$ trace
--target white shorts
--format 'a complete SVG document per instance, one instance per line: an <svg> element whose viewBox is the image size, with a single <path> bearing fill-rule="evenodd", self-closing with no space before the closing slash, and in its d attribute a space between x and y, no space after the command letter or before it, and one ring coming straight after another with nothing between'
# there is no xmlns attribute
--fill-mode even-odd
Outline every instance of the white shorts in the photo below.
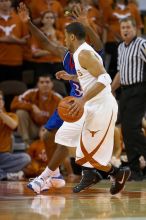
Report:
<svg viewBox="0 0 146 220"><path fill-rule="evenodd" d="M74 123L70 123L64 122L62 126L58 130L55 137L55 142L62 145L70 147L77 147L76 152L76 159L77 163L83 166L90 167L97 167L95 163L99 164L103 166L107 166L111 158L113 149L114 139L114 133L115 123L117 119L117 114L118 108L117 103L115 99L112 94L106 94L105 96L99 99L95 99L91 102L84 106L84 113L81 119Z"/></svg>

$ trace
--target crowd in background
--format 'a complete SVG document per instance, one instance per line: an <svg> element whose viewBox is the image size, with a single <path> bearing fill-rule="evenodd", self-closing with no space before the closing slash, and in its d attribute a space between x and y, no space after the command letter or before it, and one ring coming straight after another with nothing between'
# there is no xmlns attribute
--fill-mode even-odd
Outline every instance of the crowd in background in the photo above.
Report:
<svg viewBox="0 0 146 220"><path fill-rule="evenodd" d="M26 146L25 150L31 157L31 163L29 157L25 154L22 155L25 161L19 169L10 169L10 167L6 170L7 176L2 170L1 161L0 164L0 180L7 179L15 179L16 176L21 180L21 175L15 175L18 171L23 171L27 177L35 176L42 172L48 161L45 151L45 144L54 144L54 151L55 147L53 140L54 136L48 140L42 138L43 129L42 127L47 121L57 106L62 97L68 94L69 90L68 83L62 82L67 93L59 93L59 88L55 87L55 73L63 69L62 62L59 56L53 54L47 50L46 51L36 37L30 34L27 24L23 23L17 12L17 8L20 2L24 2L28 7L31 17L32 22L46 35L48 39L60 44L64 45L64 27L69 23L74 21L74 17L70 13L73 6L79 3L85 8L90 25L99 36L104 46L104 61L107 71L113 79L117 72L117 51L119 43L122 41L120 33L120 20L125 17L130 16L134 17L137 25L137 33L139 37L143 32L144 24L138 6L137 1L131 0L52 0L0 0L0 91L2 81L15 80L23 81L26 85L26 92L12 96L12 100L5 100L6 109L4 111L4 104L0 104L0 131L2 130L3 117L2 112L10 111L13 112L9 119L11 124L11 119L17 121L16 126L9 126L9 122L7 126L11 128L4 130L8 132L9 139L4 133L0 132L0 138L4 140L0 145L0 156L6 152L10 152L13 158L11 150L12 143L10 138L16 131ZM111 161L116 167L128 162L124 150L124 145L120 125L120 115L115 130L115 139L113 156ZM79 167L72 166L76 170L72 170L70 166L67 158L63 165L69 174L78 174ZM141 168L145 173L146 162L142 156L139 159ZM143 115L142 124L142 132L146 135L146 119ZM4 101L5 93L0 93L0 102ZM117 100L120 93L120 89L116 94ZM70 153L69 157L73 157L75 153ZM6 136L9 140L7 143ZM16 172L14 175L9 174Z"/></svg>

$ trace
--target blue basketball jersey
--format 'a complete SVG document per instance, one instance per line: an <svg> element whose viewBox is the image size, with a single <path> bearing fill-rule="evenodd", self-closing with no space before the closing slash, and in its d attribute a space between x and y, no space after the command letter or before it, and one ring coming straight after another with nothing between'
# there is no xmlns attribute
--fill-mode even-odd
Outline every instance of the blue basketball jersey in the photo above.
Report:
<svg viewBox="0 0 146 220"><path fill-rule="evenodd" d="M68 50L64 57L63 64L64 69L67 73L72 75L76 75L76 72L74 63L73 58L70 52ZM80 84L77 82L75 82L71 80L69 81L71 89L70 92L70 96L80 97L84 94L83 93L81 89Z"/></svg>

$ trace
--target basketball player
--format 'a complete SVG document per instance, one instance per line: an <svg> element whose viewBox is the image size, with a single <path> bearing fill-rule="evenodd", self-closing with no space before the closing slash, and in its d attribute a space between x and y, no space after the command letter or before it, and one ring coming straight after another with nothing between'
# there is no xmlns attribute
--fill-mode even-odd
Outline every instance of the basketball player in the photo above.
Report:
<svg viewBox="0 0 146 220"><path fill-rule="evenodd" d="M80 85L77 79L76 72L72 56L70 52L65 48L54 43L49 42L43 34L30 22L29 23L29 27L33 34L37 36L44 45L46 50L46 48L47 48L53 52L57 53L62 59L63 57L63 65L66 72L65 71L61 71L57 72L56 77L59 79L69 80L69 81L71 88L70 94L71 96L80 97L82 96L82 91L80 87ZM75 18L81 21L85 25L88 35L96 49L102 56L102 44L98 36L90 27L88 23L87 18L84 12L81 12L81 8L77 5L74 9L73 13ZM49 131L49 136L52 135L52 131L56 130L57 129L62 125L63 121L59 116L57 110L56 110L44 127ZM52 183L53 186L61 187L65 185L65 182L59 172L59 169L55 169L53 176L52 174L51 185L50 183L50 179L49 179L41 190L45 190L50 188ZM29 15L25 6L26 5L20 4L19 14L23 21L27 22L29 19ZM94 182L96 183L97 182L102 178L100 174L95 169L90 172L90 176L92 176L92 180L94 177ZM31 188L31 183L27 185ZM88 186L90 185L88 181Z"/></svg>
<svg viewBox="0 0 146 220"><path fill-rule="evenodd" d="M115 122L117 118L117 111L118 109L116 101L111 92L111 78L104 68L101 57L98 54L92 47L85 42L85 28L80 22L74 22L65 27L65 39L66 45L73 54L76 70L80 84L83 90L83 96L75 100L71 106L70 113L72 116L76 115L81 108L84 107L84 113L79 121L72 123L64 122L62 126L58 130L55 137L55 142L59 144L59 145L47 167L43 173L38 178L31 182L30 186L35 192L39 193L41 188L44 186L46 180L51 177L54 171L63 161L67 153L67 147L77 146L76 155L76 162L84 167L87 172L94 168L107 172L112 180L112 185L110 189L110 194L116 194L122 190L126 181L130 175L130 171L128 167L120 168L116 168L109 164L112 155L113 147ZM82 185L86 185L89 179L87 175L83 175L81 182L72 190L75 192L79 192Z"/></svg>

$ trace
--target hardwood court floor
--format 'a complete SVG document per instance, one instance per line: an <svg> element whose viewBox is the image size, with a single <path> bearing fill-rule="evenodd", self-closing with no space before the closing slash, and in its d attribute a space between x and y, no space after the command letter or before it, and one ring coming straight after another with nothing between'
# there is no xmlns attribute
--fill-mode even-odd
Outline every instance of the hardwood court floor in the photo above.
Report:
<svg viewBox="0 0 146 220"><path fill-rule="evenodd" d="M2 181L4 182L0 182L0 220L67 220L97 220L112 220L110 219L119 220L142 220L146 219L146 181L140 182L128 182L123 192L115 196L110 196L109 189L110 185L109 181L102 181L95 186L81 193L75 194L72 193L72 189L73 183L67 183L66 187L62 189L56 190L51 190L40 195L36 195L26 187L26 182L6 182Z"/></svg>

